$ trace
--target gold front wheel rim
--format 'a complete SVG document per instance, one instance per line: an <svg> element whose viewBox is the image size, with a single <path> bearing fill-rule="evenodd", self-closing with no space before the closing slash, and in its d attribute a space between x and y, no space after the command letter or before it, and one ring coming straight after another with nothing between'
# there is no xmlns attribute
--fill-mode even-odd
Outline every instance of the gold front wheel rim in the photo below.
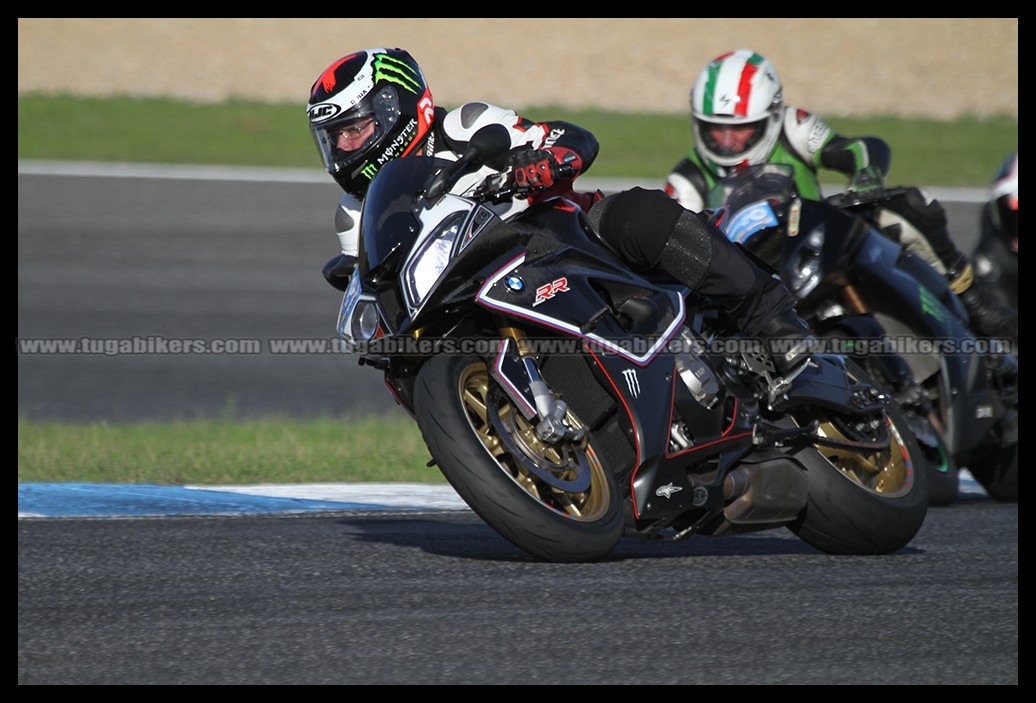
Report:
<svg viewBox="0 0 1036 703"><path fill-rule="evenodd" d="M468 424L497 467L531 497L546 507L571 519L582 521L595 521L605 517L609 509L611 489L604 468L593 449L592 444L585 439L579 444L547 444L536 435L533 423L525 419L505 394L499 393L500 399L495 401L489 376L484 363L473 363L464 369L459 380L460 393ZM586 464L580 469L590 471L589 485L584 491L570 491L559 488L577 469L567 467L577 458ZM537 462L539 471L549 470L558 476L558 485L552 485L530 469L530 462ZM570 410L564 419L574 430L582 426ZM503 437L498 430L501 425L513 429ZM499 418L499 422L492 421L494 412Z"/></svg>

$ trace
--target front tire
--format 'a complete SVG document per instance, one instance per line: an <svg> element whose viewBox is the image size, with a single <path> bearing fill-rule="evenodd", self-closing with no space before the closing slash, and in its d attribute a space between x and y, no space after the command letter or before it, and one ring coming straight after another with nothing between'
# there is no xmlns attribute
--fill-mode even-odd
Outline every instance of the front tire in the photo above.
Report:
<svg viewBox="0 0 1036 703"><path fill-rule="evenodd" d="M905 400L898 406L917 442L920 452L916 463L920 466L924 464L929 486L929 502L931 506L943 507L951 504L958 498L960 487L959 468L944 439L926 414L926 410L915 401ZM896 396L895 385L884 372L881 365L865 358L857 362L860 368L878 387L883 388L888 394Z"/></svg>
<svg viewBox="0 0 1036 703"><path fill-rule="evenodd" d="M429 450L446 479L477 515L509 541L534 556L551 562L589 562L604 559L622 538L624 527L621 497L615 478L605 469L597 457L591 440L545 444L535 434L533 423L526 420L490 376L483 360L474 356L438 355L429 359L419 372L415 388L415 416ZM569 411L565 423L577 430L579 420Z"/></svg>
<svg viewBox="0 0 1036 703"><path fill-rule="evenodd" d="M1018 502L1018 443L1002 448L997 447L978 454L969 465L969 471L988 493L990 497L999 502Z"/></svg>
<svg viewBox="0 0 1036 703"><path fill-rule="evenodd" d="M807 543L829 554L875 555L895 552L908 544L916 535L925 520L929 503L928 476L917 441L898 406L890 403L883 414L890 438L890 447L879 451L852 450L822 446L804 449L796 455L806 468L808 483L807 505L802 514L789 528ZM834 414L812 407L796 420L801 423L817 419L824 434L835 439L859 439ZM873 385L868 375L851 360L846 360L850 377L859 382Z"/></svg>

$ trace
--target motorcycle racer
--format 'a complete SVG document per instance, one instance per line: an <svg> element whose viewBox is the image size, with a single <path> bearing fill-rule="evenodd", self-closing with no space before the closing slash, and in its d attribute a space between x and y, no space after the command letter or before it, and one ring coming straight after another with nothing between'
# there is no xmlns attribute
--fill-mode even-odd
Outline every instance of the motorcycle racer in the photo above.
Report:
<svg viewBox="0 0 1036 703"><path fill-rule="evenodd" d="M662 191L637 188L609 196L574 192L573 181L590 167L599 152L598 140L587 130L562 120L535 122L512 111L482 102L468 102L451 111L434 105L432 93L416 60L404 49L373 48L346 55L329 65L311 86L307 108L310 131L326 170L344 190L333 220L342 251L324 265L323 276L335 288L345 291L358 254L359 219L366 190L380 168L392 159L421 154L457 161L473 134L484 125L500 124L509 130L512 148L505 157L470 177L463 178L451 189L458 194L476 185L486 173L509 171L515 186L524 196L511 205L513 212L552 198L563 197L584 211L603 240L634 269L661 269L690 287L717 300L745 334L767 338L778 371L784 376L807 361L816 339L794 310L794 300L783 285L733 244L702 215L685 210Z"/></svg>
<svg viewBox="0 0 1036 703"><path fill-rule="evenodd" d="M973 255L976 274L1000 299L1002 303L1016 308L1018 299L1018 154L1016 150L1007 157L995 175L987 202L983 206L980 216L981 237Z"/></svg>
<svg viewBox="0 0 1036 703"><path fill-rule="evenodd" d="M563 178L557 173L563 163L577 174L591 165L599 149L596 139L586 131L562 122L535 123L507 110L475 101L450 112L434 105L432 94L416 61L406 51L398 49L369 49L340 58L325 70L311 88L307 112L311 134L326 169L345 192L336 211L334 221L342 252L331 270L335 273L327 280L337 287L342 287L357 253L359 214L367 188L383 164L398 157L423 154L456 161L473 133L490 122L503 124L510 130L514 147L533 146L547 172L531 174L530 190L536 189L529 202L536 202L561 193L570 193L573 177ZM498 164L501 170L512 164ZM528 156L532 148L520 152Z"/></svg>
<svg viewBox="0 0 1036 703"><path fill-rule="evenodd" d="M775 162L793 167L796 189L803 198L821 199L818 169L830 170L849 176L849 189L861 192L882 188L891 164L891 149L885 141L875 136L849 137L835 133L818 115L784 103L782 83L772 62L750 49L739 49L713 58L699 75L690 93L694 147L673 169L666 180L664 191L686 208L696 212L704 209L706 195L718 179L725 177L740 166ZM880 211L878 225L888 233L895 233L907 250L919 255L949 279L951 288L963 302L973 326L980 335L1017 339L1017 312L997 304L983 286L975 284L973 264L954 244L948 231L946 214L940 203L918 188L909 188L906 197L890 203Z"/></svg>

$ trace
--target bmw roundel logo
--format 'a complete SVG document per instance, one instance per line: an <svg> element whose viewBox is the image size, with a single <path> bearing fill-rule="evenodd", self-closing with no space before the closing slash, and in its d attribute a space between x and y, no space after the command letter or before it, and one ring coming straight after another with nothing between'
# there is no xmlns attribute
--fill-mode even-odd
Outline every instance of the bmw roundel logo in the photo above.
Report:
<svg viewBox="0 0 1036 703"><path fill-rule="evenodd" d="M524 283L520 277L516 275L510 275L505 280L505 284L509 290L516 292L522 291L525 287Z"/></svg>

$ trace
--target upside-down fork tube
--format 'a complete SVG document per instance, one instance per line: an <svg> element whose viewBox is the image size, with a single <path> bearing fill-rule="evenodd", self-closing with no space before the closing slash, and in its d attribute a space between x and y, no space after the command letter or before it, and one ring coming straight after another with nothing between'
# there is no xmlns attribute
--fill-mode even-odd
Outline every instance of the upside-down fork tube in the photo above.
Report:
<svg viewBox="0 0 1036 703"><path fill-rule="evenodd" d="M864 314L869 314L869 310L856 289L852 284L848 284L842 288L842 298L847 308L855 314L861 315Z"/></svg>
<svg viewBox="0 0 1036 703"><path fill-rule="evenodd" d="M538 417L537 434L546 441L552 442L565 437L578 439L579 432L571 430L565 426L563 420L567 411L567 405L556 397L543 379L535 360L529 351L524 331L509 325L500 327L501 341L499 350L489 365L490 372L528 421Z"/></svg>
<svg viewBox="0 0 1036 703"><path fill-rule="evenodd" d="M532 391L532 383L521 352L523 336L516 336L514 332L521 333L513 329L510 333L502 333L498 350L491 358L487 360L490 373L526 419L531 420L538 415L536 398Z"/></svg>

